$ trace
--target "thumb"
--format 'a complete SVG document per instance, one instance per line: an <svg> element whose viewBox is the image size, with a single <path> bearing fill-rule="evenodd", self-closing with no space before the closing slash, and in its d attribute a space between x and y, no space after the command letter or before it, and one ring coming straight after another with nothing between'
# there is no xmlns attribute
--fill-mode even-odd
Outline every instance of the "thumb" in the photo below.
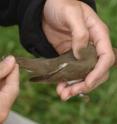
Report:
<svg viewBox="0 0 117 124"><path fill-rule="evenodd" d="M86 29L82 32L80 32L76 31L78 32L73 32L72 41L72 47L73 53L76 59L80 59L80 53L79 53L82 48L86 48L88 45L89 39L89 35L87 30ZM80 28L80 27L79 26L79 28Z"/></svg>
<svg viewBox="0 0 117 124"><path fill-rule="evenodd" d="M0 61L0 79L4 78L11 72L14 67L15 63L15 58L14 57L10 55L11 56L6 57L1 63Z"/></svg>
<svg viewBox="0 0 117 124"><path fill-rule="evenodd" d="M88 29L86 26L84 17L82 8L81 7L79 3L76 7L76 5L67 9L69 10L66 12L69 12L65 15L67 15L67 22L72 34L72 47L74 55L78 60L80 56L79 54L79 50L82 48L83 48L87 47L89 38L89 34Z"/></svg>

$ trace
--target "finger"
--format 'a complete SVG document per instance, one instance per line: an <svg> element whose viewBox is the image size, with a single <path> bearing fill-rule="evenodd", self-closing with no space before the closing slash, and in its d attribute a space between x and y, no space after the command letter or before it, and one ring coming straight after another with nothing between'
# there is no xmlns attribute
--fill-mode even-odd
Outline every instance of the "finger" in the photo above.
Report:
<svg viewBox="0 0 117 124"><path fill-rule="evenodd" d="M83 10L84 8L84 15L86 20L87 18L86 23L89 30L90 36L96 48L97 54L99 58L97 63L94 69L88 76L86 80L88 81L88 84L89 86L92 85L93 82L96 82L96 80L100 79L102 76L103 75L107 72L108 72L108 71L113 64L114 63L114 59L115 59L111 44L107 27L90 7L85 4L82 4Z"/></svg>
<svg viewBox="0 0 117 124"><path fill-rule="evenodd" d="M56 90L58 95L60 95L61 94L63 90L66 85L66 82L60 82L57 86Z"/></svg>
<svg viewBox="0 0 117 124"><path fill-rule="evenodd" d="M102 76L100 76L102 77L98 79L94 82L90 83L88 83L90 80L89 81L87 77L85 80L86 84L85 82L87 89L88 87L89 91L93 90L94 89L107 80L109 76L109 72L107 72Z"/></svg>
<svg viewBox="0 0 117 124"><path fill-rule="evenodd" d="M66 15L68 15L67 18L67 22L69 27L70 27L72 34L72 47L74 55L78 60L80 58L79 51L82 47L83 48L87 47L89 39L89 35L88 30L85 23L84 17L82 13L82 9L78 3L77 7L76 5L72 7L69 7Z"/></svg>
<svg viewBox="0 0 117 124"><path fill-rule="evenodd" d="M88 85L88 81L86 80L82 82L79 83L79 82L73 85L69 86L66 87L66 83L63 83L62 85L62 83L57 86L59 86L57 90L59 93L58 93L63 101L65 101L69 99L71 97L77 95L81 93L87 93L94 89L102 83L108 79L108 77L109 73L106 73L101 79L96 81L97 82L93 82L91 86Z"/></svg>
<svg viewBox="0 0 117 124"><path fill-rule="evenodd" d="M17 63L12 71L4 81L5 83L4 82L4 87L2 88L2 92L8 95L11 100L11 96L13 99L17 94L19 90L19 65L18 67Z"/></svg>
<svg viewBox="0 0 117 124"><path fill-rule="evenodd" d="M71 92L72 96L79 95L77 94L83 93L87 93L94 89L102 83L108 79L108 73L106 74L99 80L96 80L98 81L93 83L96 85L90 86L89 87L87 80L84 81L80 83L75 84L71 86Z"/></svg>
<svg viewBox="0 0 117 124"><path fill-rule="evenodd" d="M72 90L70 89L72 88L67 86L67 82L61 82L63 83L59 83L57 87L57 92L58 94L61 98L61 100L65 101L69 99L69 97L71 97L70 93L71 94L70 90Z"/></svg>
<svg viewBox="0 0 117 124"><path fill-rule="evenodd" d="M15 64L15 58L12 56L8 56L7 58L3 60L0 64L0 79L5 78L12 70Z"/></svg>
<svg viewBox="0 0 117 124"><path fill-rule="evenodd" d="M68 84L68 82L59 83L57 89L58 94L64 102L65 101L67 100L72 96L71 91L71 86L69 85L73 84L73 82L75 83L77 81L71 81L70 80ZM78 83L80 80L77 80Z"/></svg>
<svg viewBox="0 0 117 124"><path fill-rule="evenodd" d="M64 41L57 46L55 48L59 55L61 55L69 51L70 50L72 45L71 40L67 41Z"/></svg>
<svg viewBox="0 0 117 124"><path fill-rule="evenodd" d="M4 86L3 86L1 91L2 95L0 95L0 99L2 97L6 97L8 101L11 101L10 104L11 102L12 104L12 100L13 102L16 97L19 91L19 66L16 64L14 68L10 74L9 74L7 78L3 80Z"/></svg>
<svg viewBox="0 0 117 124"><path fill-rule="evenodd" d="M63 90L60 95L61 99L61 100L65 101L69 99L71 96L71 87L67 86L68 87L64 87Z"/></svg>
<svg viewBox="0 0 117 124"><path fill-rule="evenodd" d="M11 93L16 95L19 90L19 65L17 64L15 64L15 66L13 70L8 76L6 79L6 84L7 90L11 91Z"/></svg>
<svg viewBox="0 0 117 124"><path fill-rule="evenodd" d="M9 75L6 80L5 85L2 89L1 93L0 94L0 100L1 100L0 104L2 107L0 110L0 112L3 112L8 113L12 105L18 94L19 90L19 71L18 67L19 69L18 65L16 65L13 70Z"/></svg>
<svg viewBox="0 0 117 124"><path fill-rule="evenodd" d="M72 96L79 95L77 94L81 93L81 91L86 91L87 90L84 84L85 83L81 83L77 82L79 83L72 85L66 87L66 86L63 87L60 94L59 94L62 100L65 101L72 97ZM73 88L74 88L74 89L73 90ZM83 92L83 93L84 93L85 92Z"/></svg>

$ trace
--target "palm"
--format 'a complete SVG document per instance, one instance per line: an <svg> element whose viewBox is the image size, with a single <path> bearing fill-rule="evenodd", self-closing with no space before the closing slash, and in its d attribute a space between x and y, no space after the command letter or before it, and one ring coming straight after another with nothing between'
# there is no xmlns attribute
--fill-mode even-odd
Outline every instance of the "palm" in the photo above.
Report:
<svg viewBox="0 0 117 124"><path fill-rule="evenodd" d="M43 29L45 34L49 41L59 54L61 54L71 49L71 40L72 42L71 37L71 33L69 29L70 28L68 28L62 23L64 19L65 18L59 18L57 19L54 17L58 14L56 13L52 15L50 15L50 11L48 12L47 13L47 17L45 17L45 19L43 21ZM51 17L53 19L52 20L50 19ZM53 18L54 18L55 18L54 21Z"/></svg>

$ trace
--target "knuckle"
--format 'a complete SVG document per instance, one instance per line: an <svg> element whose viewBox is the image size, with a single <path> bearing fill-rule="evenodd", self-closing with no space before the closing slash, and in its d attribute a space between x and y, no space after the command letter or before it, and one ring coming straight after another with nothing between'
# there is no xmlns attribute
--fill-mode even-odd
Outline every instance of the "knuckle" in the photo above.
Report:
<svg viewBox="0 0 117 124"><path fill-rule="evenodd" d="M107 32L109 32L109 27L104 23L102 23L102 28Z"/></svg>
<svg viewBox="0 0 117 124"><path fill-rule="evenodd" d="M85 86L86 90L87 93L91 91L93 87L90 83L85 82Z"/></svg>
<svg viewBox="0 0 117 124"><path fill-rule="evenodd" d="M109 58L111 64L112 66L115 62L115 56L113 52L109 55L108 59Z"/></svg>
<svg viewBox="0 0 117 124"><path fill-rule="evenodd" d="M112 65L116 62L115 61L116 58L114 53L113 50L110 49L108 52L107 50L106 57L110 65Z"/></svg>

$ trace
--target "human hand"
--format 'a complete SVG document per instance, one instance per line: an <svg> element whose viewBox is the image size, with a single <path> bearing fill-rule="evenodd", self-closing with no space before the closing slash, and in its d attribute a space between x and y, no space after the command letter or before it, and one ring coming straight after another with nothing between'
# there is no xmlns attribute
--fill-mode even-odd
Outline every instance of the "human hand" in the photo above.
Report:
<svg viewBox="0 0 117 124"><path fill-rule="evenodd" d="M5 118L6 119L11 107L17 96L19 91L19 68L15 61L14 57L12 56L10 56L8 57L1 62L0 63L0 124L4 122Z"/></svg>
<svg viewBox="0 0 117 124"><path fill-rule="evenodd" d="M74 0L47 0L44 9L43 25L43 29L49 41L59 54L63 54L63 53L68 51L72 48L74 55L78 60L80 58L79 51L81 49L87 47L88 43L89 43L93 44L96 48L97 54L99 58L94 70L88 74L84 81L78 83L71 86L66 86L67 82L60 82L57 88L57 91L60 96L62 100L66 100L73 96L74 96L81 93L87 93L92 90L94 89L106 80L107 80L109 72L110 67L113 65L115 57L114 56L112 49L111 42L109 36L109 32L107 27L104 23L90 7L84 3L80 1Z"/></svg>

